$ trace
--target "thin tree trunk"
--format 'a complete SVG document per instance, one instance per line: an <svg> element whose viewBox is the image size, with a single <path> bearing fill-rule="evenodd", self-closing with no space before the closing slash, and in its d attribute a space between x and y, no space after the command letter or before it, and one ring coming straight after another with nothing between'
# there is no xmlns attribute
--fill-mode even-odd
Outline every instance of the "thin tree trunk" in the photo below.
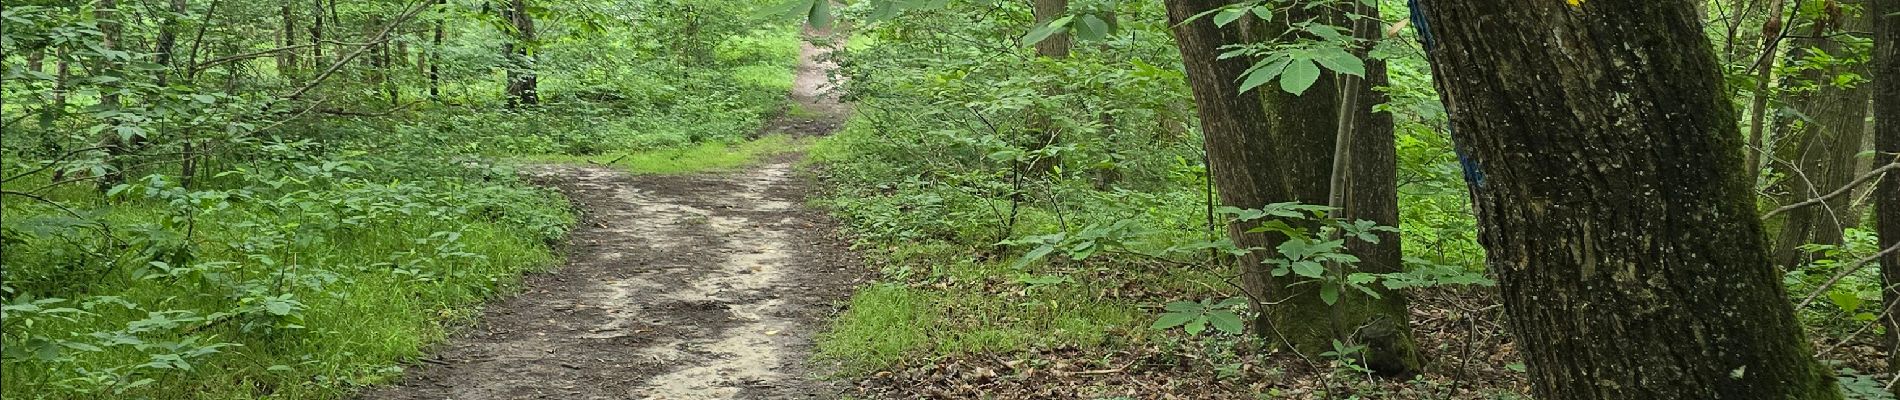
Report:
<svg viewBox="0 0 1900 400"><path fill-rule="evenodd" d="M1507 320L1526 362L1536 397L1543 400L1829 400L1842 398L1831 372L1816 362L1768 255L1732 104L1725 98L1720 70L1690 0L1590 0L1578 2L1503 0L1423 0L1414 24L1421 31L1465 167L1490 270L1497 278Z"/></svg>
<svg viewBox="0 0 1900 400"><path fill-rule="evenodd" d="M1900 162L1900 5L1893 0L1871 0L1869 11L1874 17L1874 65L1870 76L1874 78L1875 135L1876 159ZM1900 244L1900 175L1889 173L1880 180L1875 192L1876 225L1879 247L1883 249ZM1890 311L1900 309L1900 282L1900 252L1879 259L1883 284L1886 289L1883 293L1884 305L1889 312L1884 313L1888 332L1889 368L1900 372L1900 342L1893 341L1900 336L1900 316Z"/></svg>
<svg viewBox="0 0 1900 400"><path fill-rule="evenodd" d="M279 6L283 30L282 39L283 48L297 45L297 38L301 34L297 31L296 16L291 3L284 3ZM280 76L289 81L296 81L300 67L298 56L298 51L282 51L277 54L277 68Z"/></svg>
<svg viewBox="0 0 1900 400"><path fill-rule="evenodd" d="M97 188L101 193L125 182L126 164L124 160L128 148L117 127L121 122L114 118L107 118L106 123L115 127L104 130L99 140L99 146L103 148L106 154L105 160L107 164L105 172L97 181ZM101 48L112 51L118 47L122 28L117 11L117 0L97 0L94 12L101 34ZM120 85L112 84L102 88L99 96L101 106L110 109L121 108ZM93 74L122 74L121 66L112 61L104 61Z"/></svg>
<svg viewBox="0 0 1900 400"><path fill-rule="evenodd" d="M28 51L26 58L28 70L36 73L44 71L44 64L45 48L36 48Z"/></svg>
<svg viewBox="0 0 1900 400"><path fill-rule="evenodd" d="M1347 144L1338 146L1335 157L1344 158L1344 164L1335 159L1335 166L1344 165L1344 172L1335 167L1333 180L1334 206L1342 210L1342 217L1351 220L1368 220L1387 227L1399 227L1396 135L1394 117L1391 113L1374 111L1374 107L1389 102L1386 94L1377 88L1389 85L1386 61L1369 57L1370 49L1382 37L1383 25L1378 19L1366 18L1355 21L1355 35L1365 43L1355 53L1368 61L1364 78L1341 75L1342 93L1352 101L1342 101L1338 116L1340 129L1351 129L1341 136ZM1359 333L1354 342L1370 346L1365 363L1387 372L1411 372L1421 368L1409 321L1408 300L1402 293L1381 290L1381 299L1362 297L1356 290L1344 290L1341 303L1362 304L1370 310L1364 318L1370 325L1344 333ZM1401 238L1397 232L1379 232L1380 242L1349 241L1348 251L1360 259L1353 272L1378 273L1405 273ZM1378 16L1380 12L1377 4L1354 2L1359 15Z"/></svg>
<svg viewBox="0 0 1900 400"><path fill-rule="evenodd" d="M1032 152L1043 150L1060 142L1060 130L1056 126L1048 110L1032 109L1029 116L1025 149ZM1034 45L1037 56L1053 59L1065 59L1069 57L1072 49L1072 36L1065 32L1051 35ZM1046 24L1068 13L1068 0L1032 0L1032 12L1035 19L1039 24ZM1019 166L1021 172L1031 174L1046 174L1060 164L1060 156L1036 157L1030 162ZM1061 88L1053 84L1043 90L1043 97L1048 98L1056 98L1062 94Z"/></svg>
<svg viewBox="0 0 1900 400"><path fill-rule="evenodd" d="M432 41L432 45L429 50L430 60L428 68L429 89L429 96L432 101L440 102L441 73L440 69L441 59L440 55L445 35L445 20L439 18L435 23ZM446 0L438 1L438 5L446 5Z"/></svg>
<svg viewBox="0 0 1900 400"><path fill-rule="evenodd" d="M1757 182L1762 167L1761 156L1768 151L1765 147L1763 135L1774 67L1777 59L1778 45L1782 37L1784 17L1785 0L1771 0L1768 10L1769 14L1762 31L1763 52L1758 60L1756 84L1748 134L1748 150L1745 163L1751 186Z"/></svg>
<svg viewBox="0 0 1900 400"><path fill-rule="evenodd" d="M1818 197L1846 185L1865 171L1857 169L1855 156L1861 151L1871 89L1866 83L1844 88L1831 84L1833 77L1844 73L1867 76L1868 68L1864 63L1849 66L1803 72L1795 82L1820 85L1817 90L1800 94L1791 99L1792 107L1810 118L1785 131L1785 138L1777 138L1778 147L1784 161L1794 164L1792 169L1777 163L1776 168L1790 171L1785 181L1788 189L1784 204ZM1861 215L1850 213L1850 198L1842 196L1816 207L1808 207L1790 211L1778 235L1774 254L1777 265L1796 267L1812 258L1800 247L1806 244L1840 245L1844 227L1858 223ZM1835 27L1844 32L1867 31L1871 21L1866 14L1831 23L1817 20L1814 35L1794 41L1791 59L1806 58L1811 48L1842 59L1851 59L1848 49L1830 35ZM1853 5L1864 1L1848 1Z"/></svg>
<svg viewBox="0 0 1900 400"><path fill-rule="evenodd" d="M323 66L331 63L324 58L323 48L325 33L325 16L323 10L323 0L311 0L312 24L310 31L313 46L311 48L311 64L319 69Z"/></svg>
<svg viewBox="0 0 1900 400"><path fill-rule="evenodd" d="M1224 47L1254 40L1275 40L1292 27L1285 22L1319 17L1343 22L1344 11L1306 10L1325 14L1283 16L1264 26L1254 19L1246 29L1219 28L1208 17L1186 22L1191 17L1232 3L1224 0L1186 0L1165 3L1200 113L1209 173L1227 206L1257 208L1280 202L1327 204L1332 194L1332 168L1341 112L1336 78L1325 76L1302 96L1291 95L1273 88L1240 93L1238 82L1253 63L1243 57L1219 59ZM1378 299L1355 299L1328 306L1320 295L1320 284L1310 280L1271 277L1261 251L1240 256L1242 284L1262 316L1252 324L1256 332L1274 338L1308 355L1330 350L1333 339L1368 344L1370 366L1384 373L1402 373L1417 369L1416 354L1404 316L1404 300L1395 292ZM1389 126L1382 133L1374 116L1362 114L1364 131L1353 130L1353 144L1366 144L1365 165L1351 164L1354 170L1397 166L1375 148L1379 140L1391 147ZM1250 232L1253 222L1229 225L1229 235L1240 248L1275 248L1281 239ZM1380 207L1387 189L1368 188L1345 197L1353 206ZM1368 209L1344 210L1343 214L1390 223L1397 219L1384 217L1388 211ZM1378 185L1395 171L1363 171L1365 185ZM1382 268L1379 261L1365 263L1370 268ZM1369 111L1373 100L1369 97L1363 109Z"/></svg>

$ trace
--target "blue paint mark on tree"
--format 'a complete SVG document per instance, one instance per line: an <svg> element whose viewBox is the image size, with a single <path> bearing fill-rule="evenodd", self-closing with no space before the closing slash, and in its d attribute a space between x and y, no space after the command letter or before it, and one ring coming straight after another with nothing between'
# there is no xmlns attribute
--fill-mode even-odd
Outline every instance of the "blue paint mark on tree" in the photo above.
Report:
<svg viewBox="0 0 1900 400"><path fill-rule="evenodd" d="M1422 11L1421 0L1408 0L1410 20L1425 51L1427 59L1431 60L1435 44L1435 39L1431 32L1430 23ZM1449 125L1447 129L1452 138L1454 152L1458 159L1466 181L1471 190L1476 191L1483 185L1484 175L1477 162L1467 155L1457 144L1459 136Z"/></svg>

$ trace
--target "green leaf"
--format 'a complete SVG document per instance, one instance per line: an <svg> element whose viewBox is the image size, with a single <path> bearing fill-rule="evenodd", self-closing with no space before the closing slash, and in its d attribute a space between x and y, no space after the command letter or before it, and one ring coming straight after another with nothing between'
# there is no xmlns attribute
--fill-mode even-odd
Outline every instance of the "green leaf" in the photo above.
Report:
<svg viewBox="0 0 1900 400"><path fill-rule="evenodd" d="M1338 301L1340 294L1338 285L1330 283L1321 285L1320 296L1323 302L1328 305L1335 305Z"/></svg>
<svg viewBox="0 0 1900 400"><path fill-rule="evenodd" d="M1202 312L1203 308L1200 303L1184 301L1177 301L1166 304L1163 308L1169 311L1184 313L1198 313Z"/></svg>
<svg viewBox="0 0 1900 400"><path fill-rule="evenodd" d="M1047 39L1051 36L1067 29L1068 24L1073 21L1074 16L1066 16L1049 22L1049 23L1034 29L1027 33L1023 38L1024 45L1033 45Z"/></svg>
<svg viewBox="0 0 1900 400"><path fill-rule="evenodd" d="M1261 6L1256 6L1251 9L1252 13L1257 17L1263 21L1272 21L1272 9L1268 6L1263 5Z"/></svg>
<svg viewBox="0 0 1900 400"><path fill-rule="evenodd" d="M1837 290L1828 292L1828 296L1831 302L1844 311L1856 311L1864 301L1851 291L1841 290Z"/></svg>
<svg viewBox="0 0 1900 400"><path fill-rule="evenodd" d="M1178 313L1167 313L1160 316L1152 326L1152 329L1160 330L1164 330L1184 325L1200 316L1196 314Z"/></svg>
<svg viewBox="0 0 1900 400"><path fill-rule="evenodd" d="M1292 268L1295 273L1301 276L1311 278L1319 278L1324 276L1325 269L1320 263L1311 261L1301 261L1292 263Z"/></svg>
<svg viewBox="0 0 1900 400"><path fill-rule="evenodd" d="M273 300L265 303L266 310L271 314L279 316L285 316L290 314L294 308L291 303L283 301L277 301Z"/></svg>
<svg viewBox="0 0 1900 400"><path fill-rule="evenodd" d="M1094 15L1084 15L1079 19L1082 23L1078 26L1083 29L1074 30L1078 37L1084 40L1093 41L1103 40L1111 33L1111 29L1107 22Z"/></svg>
<svg viewBox="0 0 1900 400"><path fill-rule="evenodd" d="M1041 259L1057 249L1054 245L1044 245L1032 250L1019 259L1012 267L1016 269L1021 269L1032 263Z"/></svg>
<svg viewBox="0 0 1900 400"><path fill-rule="evenodd" d="M825 29L830 28L832 23L832 18L830 1L826 0L813 0L811 8L809 12L809 22L814 28Z"/></svg>
<svg viewBox="0 0 1900 400"><path fill-rule="evenodd" d="M1317 53L1314 59L1327 68L1339 73L1360 76L1364 76L1366 66L1364 60L1340 48L1333 47L1325 49Z"/></svg>
<svg viewBox="0 0 1900 400"><path fill-rule="evenodd" d="M1220 10L1214 17L1213 22L1219 27L1223 27L1231 23L1236 21L1247 14L1247 10L1239 7L1231 7Z"/></svg>
<svg viewBox="0 0 1900 400"><path fill-rule="evenodd" d="M1207 314L1207 319L1216 330L1231 334L1241 334L1244 330L1244 325L1239 315L1229 311L1216 311Z"/></svg>
<svg viewBox="0 0 1900 400"><path fill-rule="evenodd" d="M1281 87L1284 91L1297 95L1301 94L1315 84L1320 75L1320 69L1312 60L1300 59L1292 62L1281 75Z"/></svg>
<svg viewBox="0 0 1900 400"><path fill-rule="evenodd" d="M1206 331L1208 319L1203 318L1195 318L1186 325L1185 328L1186 332L1192 335L1198 335Z"/></svg>
<svg viewBox="0 0 1900 400"><path fill-rule="evenodd" d="M1268 59L1264 59L1259 62L1245 74L1246 76L1240 87L1240 92L1244 93L1257 87L1265 84L1281 74L1288 64L1292 61L1290 58L1278 57L1273 57Z"/></svg>

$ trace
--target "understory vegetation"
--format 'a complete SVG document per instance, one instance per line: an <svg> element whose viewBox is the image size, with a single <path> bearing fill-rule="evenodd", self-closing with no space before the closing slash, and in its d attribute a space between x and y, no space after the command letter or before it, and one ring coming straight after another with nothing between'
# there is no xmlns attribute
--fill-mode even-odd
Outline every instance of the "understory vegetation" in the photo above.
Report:
<svg viewBox="0 0 1900 400"><path fill-rule="evenodd" d="M523 163L618 159L630 168L665 174L733 167L788 141L783 136L748 142L784 104L801 42L796 25L757 22L745 2L643 1L617 2L317 2L310 4L210 1L124 3L44 1L6 5L4 143L0 147L4 282L4 399L334 399L391 379L456 327L473 323L484 301L510 292L521 274L558 266L565 236L576 217L559 193L524 182L516 168Z"/></svg>
<svg viewBox="0 0 1900 400"><path fill-rule="evenodd" d="M818 358L840 365L843 377L873 382L893 394L1001 398L1522 398L1532 392L1530 376L1508 333L1467 191L1468 165L1461 166L1419 37L1410 27L1382 25L1364 61L1380 60L1386 76L1372 113L1392 116L1396 171L1397 237L1403 244L1402 271L1353 274L1312 283L1328 304L1345 308L1340 292L1405 295L1421 362L1408 379L1377 378L1367 344L1356 333L1315 350L1283 343L1271 326L1255 325L1227 226L1267 217L1297 226L1331 219L1324 204L1273 203L1257 209L1227 207L1209 173L1207 147L1229 145L1204 139L1180 53L1164 1L1044 1L856 2L838 9L839 18L855 25L840 57L855 115L838 133L815 144L807 161L829 190L817 203L843 218L880 278L854 295L847 310L821 338ZM1863 189L1832 211L1838 236L1809 238L1786 250L1784 285L1819 358L1834 368L1849 398L1888 398L1879 273L1868 265L1879 246ZM1748 69L1762 51L1722 26L1759 24L1763 16L1727 17L1710 10L1709 35L1733 47L1723 57L1735 89L1726 94L1745 107L1757 96L1771 97L1770 122L1797 131L1821 122L1792 108L1814 93L1864 85L1865 40L1842 38L1838 48L1794 50L1775 72L1787 82L1756 89ZM1762 164L1759 207L1775 233L1814 222L1771 211L1806 198L1794 184L1822 173L1778 158ZM1347 7L1346 2L1260 1L1210 7L1201 20L1290 20L1310 33L1333 29L1304 9ZM1292 45L1228 44L1223 58L1253 51L1268 69L1277 54L1319 61L1329 74L1361 74L1328 59L1326 44L1290 39ZM1303 261L1361 252L1344 241L1298 241L1304 230L1286 236L1312 247L1265 249L1274 276L1298 271ZM1878 164L1857 119L1850 137L1827 138L1852 146L1846 166L1828 171L1849 176ZM1241 90L1298 92L1277 82L1247 76ZM1384 21L1408 20L1405 1L1383 1ZM1770 140L1785 149L1811 138L1785 132ZM1831 17L1805 2L1795 20Z"/></svg>
<svg viewBox="0 0 1900 400"><path fill-rule="evenodd" d="M735 310L731 301L687 303L697 322L758 321L756 335L731 339L757 342L700 357L802 344L845 398L1120 399L1892 400L1900 392L1900 5L1890 0L12 0L0 11L0 399L344 399L400 380L431 348L477 322L483 304L518 291L524 275L560 266L579 212L532 172L549 163L610 167L630 175L732 174L766 159L793 160L814 187L807 206L830 213L867 265L788 265L769 274L760 269L709 269L798 284L797 290L743 288L766 310ZM763 180L718 184L715 179L670 181L693 196L741 187L740 222L709 224L705 210L731 204L678 199L677 224L719 226L702 235L746 236L764 224L828 247L822 227L757 194L804 196L805 188ZM668 375L733 381L715 389L804 390L712 365L600 365L694 372ZM835 315L817 295L848 283L777 278L785 270L834 267L869 278L840 299ZM699 232L597 226L612 235L688 232L698 254L757 252L756 237L698 238ZM795 78L837 64L826 89L845 104L807 99ZM701 328L615 320L629 341ZM807 352L801 347L727 358L725 366ZM651 268L616 251L603 268ZM650 212L629 200L618 216Z"/></svg>

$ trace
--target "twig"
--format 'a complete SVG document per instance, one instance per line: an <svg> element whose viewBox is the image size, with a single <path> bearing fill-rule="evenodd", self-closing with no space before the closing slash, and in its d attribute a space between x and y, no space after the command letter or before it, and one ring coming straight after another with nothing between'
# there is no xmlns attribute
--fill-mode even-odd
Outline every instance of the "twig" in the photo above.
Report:
<svg viewBox="0 0 1900 400"><path fill-rule="evenodd" d="M322 83L344 66L353 61L375 44L386 40L391 31L395 28L421 12L428 5L435 2L426 0L417 2L415 6L411 6L408 10L383 27L379 33L367 44L359 47L336 61L304 86L283 97L283 99L296 100Z"/></svg>
<svg viewBox="0 0 1900 400"><path fill-rule="evenodd" d="M1857 260L1843 269L1809 294L1797 305L1796 309L1802 309L1806 307L1821 294L1825 292L1845 277L1857 271L1872 261L1879 259L1900 250L1900 242L1877 253L1861 259Z"/></svg>
<svg viewBox="0 0 1900 400"><path fill-rule="evenodd" d="M0 179L0 183L9 182L27 176L33 175L51 168L70 157L88 151L103 150L107 148L106 146L96 146L70 151L49 161L44 165L38 168L28 171L16 174L12 176Z"/></svg>
<svg viewBox="0 0 1900 400"><path fill-rule="evenodd" d="M1768 219L1783 213L1797 209L1823 203L1831 199L1851 192L1856 188L1893 170L1900 170L1900 160L1870 171L1855 179L1839 189L1819 197L1787 205L1773 210L1763 215L1761 219Z"/></svg>

